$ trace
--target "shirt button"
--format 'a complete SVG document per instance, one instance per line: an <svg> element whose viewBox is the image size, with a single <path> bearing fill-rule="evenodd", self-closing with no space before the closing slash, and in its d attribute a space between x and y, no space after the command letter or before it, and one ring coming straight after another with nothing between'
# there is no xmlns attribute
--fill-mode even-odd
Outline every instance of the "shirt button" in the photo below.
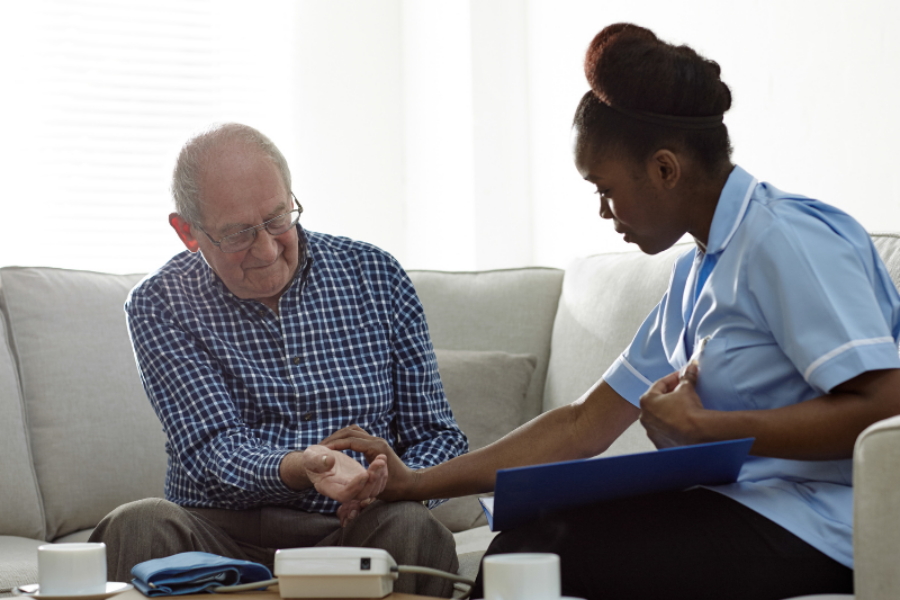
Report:
<svg viewBox="0 0 900 600"><path fill-rule="evenodd" d="M261 317L265 317L266 312L264 309L260 309L259 311L258 309L258 315Z"/></svg>
<svg viewBox="0 0 900 600"><path fill-rule="evenodd" d="M308 422L309 421L313 420L314 416L315 416L313 412L309 412L303 415L303 420Z"/></svg>
<svg viewBox="0 0 900 600"><path fill-rule="evenodd" d="M292 361L294 365L299 365L301 361L301 358L298 356L294 356L296 357L293 357Z"/></svg>

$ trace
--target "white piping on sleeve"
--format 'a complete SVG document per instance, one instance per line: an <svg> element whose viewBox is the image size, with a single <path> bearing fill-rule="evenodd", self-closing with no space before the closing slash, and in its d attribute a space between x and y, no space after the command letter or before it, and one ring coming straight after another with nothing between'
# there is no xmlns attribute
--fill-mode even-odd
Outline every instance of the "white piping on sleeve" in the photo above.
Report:
<svg viewBox="0 0 900 600"><path fill-rule="evenodd" d="M645 383L649 388L653 383L645 377L628 362L624 357L620 357L622 364L633 374L641 381Z"/></svg>
<svg viewBox="0 0 900 600"><path fill-rule="evenodd" d="M811 364L804 373L804 379L808 382L812 372L824 363L850 349L856 347L872 345L884 343L894 343L894 339L888 335L884 337L874 338L859 340L855 340L848 342L818 358Z"/></svg>

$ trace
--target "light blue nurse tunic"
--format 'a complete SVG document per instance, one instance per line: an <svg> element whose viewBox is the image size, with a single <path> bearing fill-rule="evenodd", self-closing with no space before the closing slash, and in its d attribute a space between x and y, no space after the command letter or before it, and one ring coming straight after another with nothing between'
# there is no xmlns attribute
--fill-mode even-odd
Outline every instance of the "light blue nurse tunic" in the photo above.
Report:
<svg viewBox="0 0 900 600"><path fill-rule="evenodd" d="M705 408L724 411L773 409L809 400L868 370L899 368L900 297L867 232L848 214L821 202L779 190L735 166L722 191L711 226L706 254L694 247L676 260L666 294L642 325L631 344L604 374L604 380L633 405L654 381L686 365L696 345L708 337L699 359L700 369L697 391ZM751 457L745 464L736 483L709 488L730 497L779 524L836 561L852 568L852 460L806 461Z"/></svg>

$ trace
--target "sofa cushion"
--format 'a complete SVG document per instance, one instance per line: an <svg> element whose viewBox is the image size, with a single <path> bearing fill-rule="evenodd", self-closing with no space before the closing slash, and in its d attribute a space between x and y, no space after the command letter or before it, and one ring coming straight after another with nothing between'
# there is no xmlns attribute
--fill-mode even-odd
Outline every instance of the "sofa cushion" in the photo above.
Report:
<svg viewBox="0 0 900 600"><path fill-rule="evenodd" d="M468 438L470 451L486 446L529 420L524 405L537 360L535 355L516 355L503 352L473 351L460 351L437 349L436 354L442 382L451 408L458 423ZM476 495L452 499L433 510L434 516L453 532L463 531L486 524L487 520Z"/></svg>
<svg viewBox="0 0 900 600"><path fill-rule="evenodd" d="M610 253L577 259L567 268L552 336L552 351L544 395L544 411L572 402L584 394L599 378L631 341L644 319L659 301L666 289L675 259L691 247L680 244L652 257L639 252ZM634 423L605 453L610 455L645 451L655 449L639 423Z"/></svg>
<svg viewBox="0 0 900 600"><path fill-rule="evenodd" d="M525 407L526 397L537 362L537 357L531 354L512 354L503 352L448 350L435 349L442 383L450 405L458 424L468 437L470 451L486 446L530 419Z"/></svg>
<svg viewBox="0 0 900 600"><path fill-rule="evenodd" d="M500 532L492 532L486 524L476 528L454 534L460 566L458 573L462 576L474 580L478 573L483 555L493 539Z"/></svg>
<svg viewBox="0 0 900 600"><path fill-rule="evenodd" d="M43 539L45 534L41 503L28 443L23 405L20 397L17 373L7 341L5 320L0 317L0 458L0 528L0 535Z"/></svg>
<svg viewBox="0 0 900 600"><path fill-rule="evenodd" d="M162 429L142 389L126 327L123 305L129 291L141 277L137 275L115 275L57 269L12 267L0 269L3 296L8 313L13 350L17 357L34 465L44 504L47 540L93 526L115 506L137 499L163 495L166 459Z"/></svg>
<svg viewBox="0 0 900 600"><path fill-rule="evenodd" d="M84 543L89 541L90 537L94 530L94 528L90 528L88 529L80 530L57 538L52 542L57 544L68 543Z"/></svg>
<svg viewBox="0 0 900 600"><path fill-rule="evenodd" d="M517 354L534 354L537 358L537 365L526 397L525 408L526 419L532 418L541 412L543 390L550 353L550 339L562 281L563 271L557 269L537 268L526 268L468 273L425 271L410 271L409 275L423 304L433 343L436 349L502 351Z"/></svg>
<svg viewBox="0 0 900 600"><path fill-rule="evenodd" d="M493 494L476 494L449 499L432 510L432 515L449 530L454 533L466 531L473 528L489 524L479 501L479 497L487 497Z"/></svg>
<svg viewBox="0 0 900 600"><path fill-rule="evenodd" d="M11 536L0 536L0 596L10 595L9 590L17 586L38 582L37 555L37 549L44 541Z"/></svg>

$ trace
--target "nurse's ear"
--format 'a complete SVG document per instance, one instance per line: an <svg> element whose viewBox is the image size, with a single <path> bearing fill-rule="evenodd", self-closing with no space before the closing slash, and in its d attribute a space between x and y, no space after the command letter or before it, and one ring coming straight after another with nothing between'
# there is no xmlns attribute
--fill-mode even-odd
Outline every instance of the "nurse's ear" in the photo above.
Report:
<svg viewBox="0 0 900 600"><path fill-rule="evenodd" d="M661 189L668 190L674 189L682 177L682 165L677 154L667 149L659 149L650 158L647 163L648 175L653 183Z"/></svg>

